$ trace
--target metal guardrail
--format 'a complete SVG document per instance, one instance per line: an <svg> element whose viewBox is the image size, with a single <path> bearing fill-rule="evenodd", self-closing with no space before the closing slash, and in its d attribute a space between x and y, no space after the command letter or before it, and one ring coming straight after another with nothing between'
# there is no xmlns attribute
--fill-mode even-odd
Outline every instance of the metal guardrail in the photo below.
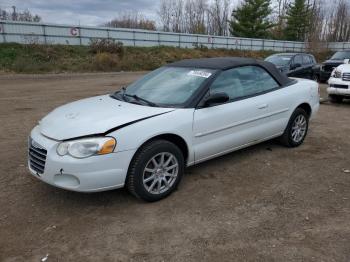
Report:
<svg viewBox="0 0 350 262"><path fill-rule="evenodd" d="M186 48L192 48L198 46L204 46L210 48L219 48L245 50L269 50L281 52L301 52L307 50L307 43L299 42L273 40L217 36L193 34L188 34L164 32L133 29L115 28L80 26L39 23L22 22L4 21L0 21L0 43L12 42L26 44L30 44L34 43L41 44L83 45L88 45L93 39L110 39L121 42L126 46L140 46L144 47L157 46L172 46ZM350 49L350 43L326 43L328 49L336 50Z"/></svg>

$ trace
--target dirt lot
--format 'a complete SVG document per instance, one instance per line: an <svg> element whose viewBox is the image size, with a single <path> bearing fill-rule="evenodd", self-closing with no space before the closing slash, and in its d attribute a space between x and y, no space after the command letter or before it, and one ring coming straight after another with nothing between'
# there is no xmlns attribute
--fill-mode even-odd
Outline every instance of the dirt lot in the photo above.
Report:
<svg viewBox="0 0 350 262"><path fill-rule="evenodd" d="M65 76L0 76L0 161L0 261L39 261L48 254L48 261L278 261L350 261L350 174L343 171L350 168L350 102L338 105L327 103L322 105L318 117L312 122L309 135L304 145L296 149L287 149L274 142L269 142L222 157L188 169L179 190L165 200L150 204L139 201L123 190L92 194L83 194L68 192L47 185L30 176L26 166L26 142L28 134L37 121L55 107L70 101L112 91L139 77L142 73L112 74Z"/></svg>

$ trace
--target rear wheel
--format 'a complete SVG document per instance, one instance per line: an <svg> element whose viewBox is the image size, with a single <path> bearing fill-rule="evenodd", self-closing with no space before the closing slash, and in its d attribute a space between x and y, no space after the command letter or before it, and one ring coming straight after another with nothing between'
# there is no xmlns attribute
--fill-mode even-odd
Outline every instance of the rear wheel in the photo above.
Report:
<svg viewBox="0 0 350 262"><path fill-rule="evenodd" d="M168 196L176 189L182 178L184 171L184 158L180 149L174 144L165 140L155 140L143 146L136 154L129 168L127 183L127 188L133 195L146 201L152 202L160 200Z"/></svg>
<svg viewBox="0 0 350 262"><path fill-rule="evenodd" d="M329 95L329 98L331 102L336 103L341 103L343 101L343 97L342 96L334 95Z"/></svg>
<svg viewBox="0 0 350 262"><path fill-rule="evenodd" d="M279 140L283 143L282 144L288 147L297 147L301 145L303 143L308 131L309 117L305 110L301 108L297 108L292 115L287 126L284 133Z"/></svg>

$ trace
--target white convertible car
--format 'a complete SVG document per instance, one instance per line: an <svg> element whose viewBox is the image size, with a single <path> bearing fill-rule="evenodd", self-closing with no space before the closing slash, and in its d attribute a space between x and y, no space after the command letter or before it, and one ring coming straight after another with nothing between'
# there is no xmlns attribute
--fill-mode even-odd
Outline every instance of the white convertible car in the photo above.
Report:
<svg viewBox="0 0 350 262"><path fill-rule="evenodd" d="M344 98L350 98L350 60L346 59L343 64L334 69L328 82L329 86L327 90L329 97L332 102L342 102Z"/></svg>
<svg viewBox="0 0 350 262"><path fill-rule="evenodd" d="M302 144L307 134L309 121L319 109L319 85L314 81L288 78L280 73L271 63L244 58L212 58L179 61L160 68L148 74L128 87L109 95L104 95L81 100L59 107L44 117L32 131L29 140L29 158L28 163L31 174L43 181L54 186L73 191L90 192L109 190L126 186L134 195L147 201L156 201L169 195L178 185L187 167L269 139L278 138L288 147L295 147Z"/></svg>

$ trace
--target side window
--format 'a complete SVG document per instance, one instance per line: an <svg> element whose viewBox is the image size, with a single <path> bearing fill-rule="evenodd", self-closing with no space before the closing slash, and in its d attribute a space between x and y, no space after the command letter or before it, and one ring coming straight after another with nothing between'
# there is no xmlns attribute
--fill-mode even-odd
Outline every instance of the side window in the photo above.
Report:
<svg viewBox="0 0 350 262"><path fill-rule="evenodd" d="M318 62L314 56L313 57L313 61L316 65Z"/></svg>
<svg viewBox="0 0 350 262"><path fill-rule="evenodd" d="M303 63L304 65L308 65L311 64L309 56L305 55L303 57Z"/></svg>
<svg viewBox="0 0 350 262"><path fill-rule="evenodd" d="M316 60L315 60L314 56L309 55L311 56L309 56L311 64L316 64Z"/></svg>
<svg viewBox="0 0 350 262"><path fill-rule="evenodd" d="M279 87L279 85L269 73L264 69L260 67L254 66L245 66L224 71L217 77L210 87L210 94L224 92L229 96L230 100L233 100L250 96L266 92L275 89Z"/></svg>
<svg viewBox="0 0 350 262"><path fill-rule="evenodd" d="M310 65L314 63L313 57L309 55L306 55L305 58L307 62L306 64Z"/></svg>
<svg viewBox="0 0 350 262"><path fill-rule="evenodd" d="M303 63L302 56L300 55L298 55L294 57L294 62L293 60L294 64L298 64L302 65Z"/></svg>

